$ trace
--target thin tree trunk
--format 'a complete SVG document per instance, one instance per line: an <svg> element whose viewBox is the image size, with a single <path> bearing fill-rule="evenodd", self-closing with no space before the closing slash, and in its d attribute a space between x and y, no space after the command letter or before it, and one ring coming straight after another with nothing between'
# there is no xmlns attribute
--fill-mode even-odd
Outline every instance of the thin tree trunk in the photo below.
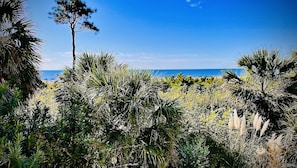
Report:
<svg viewBox="0 0 297 168"><path fill-rule="evenodd" d="M75 71L75 64L76 60L75 49L75 31L74 27L71 27L72 39L72 49L73 63L73 71Z"/></svg>
<svg viewBox="0 0 297 168"><path fill-rule="evenodd" d="M264 88L264 84L265 80L263 79L262 79L261 84L261 91L264 97L266 96L266 94Z"/></svg>

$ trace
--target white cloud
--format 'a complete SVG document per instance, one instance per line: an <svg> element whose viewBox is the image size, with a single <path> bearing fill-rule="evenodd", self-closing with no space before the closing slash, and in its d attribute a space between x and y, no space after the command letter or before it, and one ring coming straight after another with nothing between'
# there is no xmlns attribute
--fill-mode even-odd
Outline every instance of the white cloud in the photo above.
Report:
<svg viewBox="0 0 297 168"><path fill-rule="evenodd" d="M63 52L59 52L55 54L61 57L72 57L72 51L67 51ZM81 53L77 53L76 51L76 55L79 55Z"/></svg>
<svg viewBox="0 0 297 168"><path fill-rule="evenodd" d="M190 7L197 7L198 4L196 3L192 3L191 2Z"/></svg>
<svg viewBox="0 0 297 168"><path fill-rule="evenodd" d="M48 55L43 55L42 57L42 61L39 67L40 67L41 70L61 70L65 68L66 66L71 67L72 67L72 53L67 51L68 52L59 52L54 54Z"/></svg>
<svg viewBox="0 0 297 168"><path fill-rule="evenodd" d="M188 6L195 8L193 7L197 7L202 8L201 3L201 1L193 0L186 0L186 2L190 5Z"/></svg>

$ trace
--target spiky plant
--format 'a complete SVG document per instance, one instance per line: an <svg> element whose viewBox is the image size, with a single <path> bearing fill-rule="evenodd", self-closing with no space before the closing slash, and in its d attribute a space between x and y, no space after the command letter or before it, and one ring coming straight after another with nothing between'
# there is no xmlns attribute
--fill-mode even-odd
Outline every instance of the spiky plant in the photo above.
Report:
<svg viewBox="0 0 297 168"><path fill-rule="evenodd" d="M290 167L294 167L297 163L297 108L296 104L291 107L292 108L287 109L286 113L285 118L282 122L282 126L284 127L281 131L282 134L284 135L283 140L284 149L285 153L284 154L284 158L288 161L286 161L289 166Z"/></svg>
<svg viewBox="0 0 297 168"><path fill-rule="evenodd" d="M41 40L34 35L32 22L28 19L24 17L23 0L0 0L0 9L1 13L0 18L0 79L8 80L10 84L17 87L21 90L23 98L27 98L28 94L31 94L41 83L37 67L40 62L41 57L36 52L40 44Z"/></svg>
<svg viewBox="0 0 297 168"><path fill-rule="evenodd" d="M287 92L287 88L292 84L289 77L295 70L297 61L297 57L293 56L289 58L281 58L278 51L276 50L269 52L265 49L256 51L251 55L246 55L239 59L238 64L239 66L244 67L247 72L247 76L244 78L240 78L235 74L231 72L226 72L224 78L230 83L229 88L233 93L233 95L243 100L243 101L247 106L248 108L242 110L247 110L251 112L256 110L264 117L270 119L274 129L280 129L279 121L283 117L284 111L283 112L284 107L289 105L291 102L296 101L296 97L291 94Z"/></svg>
<svg viewBox="0 0 297 168"><path fill-rule="evenodd" d="M128 70L126 65L119 65L114 62L114 58L111 54L102 53L98 56L85 53L79 60L76 69L75 76L65 74L58 83L57 97L61 108L61 116L66 119L63 126L75 126L66 129L73 132L68 134L70 142L76 139L76 142L89 142L84 144L88 149L88 154L80 151L80 156L75 159L84 161L77 164L90 164L94 166L124 166L165 167L175 162L177 157L177 153L175 149L177 137L180 131L180 123L181 113L173 101L164 101L158 94L159 88L151 74L145 71L138 71ZM84 139L80 139L77 135L86 135ZM67 151L73 155L73 151Z"/></svg>
<svg viewBox="0 0 297 168"><path fill-rule="evenodd" d="M286 89L286 91L297 96L297 60L296 62L297 58L297 50L293 51L295 52L292 52L291 56L287 61L289 66L287 67L291 67L293 70L288 76L288 77L290 81L289 85Z"/></svg>

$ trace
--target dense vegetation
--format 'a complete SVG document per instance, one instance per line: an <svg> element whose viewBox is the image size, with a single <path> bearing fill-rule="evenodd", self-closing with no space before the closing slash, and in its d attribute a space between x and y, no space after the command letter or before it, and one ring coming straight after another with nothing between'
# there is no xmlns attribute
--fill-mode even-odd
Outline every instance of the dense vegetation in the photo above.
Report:
<svg viewBox="0 0 297 168"><path fill-rule="evenodd" d="M66 68L57 81L41 83L36 68L40 58L35 52L35 47L39 44L40 40L34 37L27 24L21 22L25 19L11 16L20 16L22 1L16 0L12 1L0 0L1 15L0 26L1 31L0 42L1 65L0 84L0 167L7 167L297 167L297 52L293 52L290 57L281 57L277 51L258 50L250 55L244 56L238 61L238 65L246 69L247 75L239 76L231 72L226 72L223 77L207 77L200 78L186 77L181 74L175 76L160 78L155 77L147 71L131 71L127 65L115 63L114 57L106 52L96 55L85 53L80 56L74 68ZM13 27L16 31L7 31ZM6 13L2 11L14 11Z"/></svg>

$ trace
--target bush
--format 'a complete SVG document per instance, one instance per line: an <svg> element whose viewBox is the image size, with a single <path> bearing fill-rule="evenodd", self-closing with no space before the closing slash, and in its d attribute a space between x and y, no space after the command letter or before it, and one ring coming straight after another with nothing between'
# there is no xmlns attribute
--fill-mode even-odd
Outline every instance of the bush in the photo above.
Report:
<svg viewBox="0 0 297 168"><path fill-rule="evenodd" d="M179 156L179 167L186 168L190 167L193 168L198 168L209 167L209 161L208 157L210 152L209 151L207 144L206 146L206 141L205 137L201 136L194 135L192 134L183 139L179 144L178 148Z"/></svg>
<svg viewBox="0 0 297 168"><path fill-rule="evenodd" d="M181 112L173 101L165 101L158 95L159 85L149 72L141 71L132 71L128 70L126 65L118 65L114 63L114 59L111 55L102 53L100 56L85 54L80 59L74 72L72 69L67 69L56 85L56 96L59 106L59 112L54 139L48 139L47 149L52 149L51 153L51 164L57 166L133 166L165 167L169 165L174 165L177 157L175 148L180 132L180 126Z"/></svg>

